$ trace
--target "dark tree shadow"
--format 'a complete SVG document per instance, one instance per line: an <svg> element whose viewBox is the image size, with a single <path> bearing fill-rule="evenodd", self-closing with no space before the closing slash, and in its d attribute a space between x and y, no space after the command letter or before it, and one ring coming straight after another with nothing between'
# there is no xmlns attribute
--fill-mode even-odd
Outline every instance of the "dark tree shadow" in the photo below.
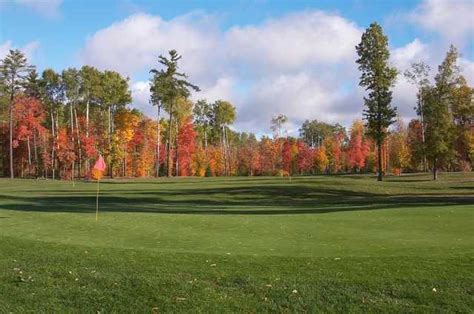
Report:
<svg viewBox="0 0 474 314"><path fill-rule="evenodd" d="M244 180L250 186L234 185L227 180L225 181L232 186L213 187L200 187L196 184L191 187L172 189L162 189L144 184L142 189L134 189L132 185L123 186L123 190L115 189L102 191L100 198L100 210L110 212L134 212L190 214L249 215L282 215L327 213L344 211L369 210L392 208L430 207L450 205L474 205L474 196L468 191L461 191L447 195L440 195L435 192L419 194L401 194L383 195L372 192L353 191L318 185L307 186L302 179L300 184L263 184L253 181ZM23 197L7 195L0 196L3 201L0 205L1 209L25 211L90 213L95 211L95 194L91 191L48 190L46 195L40 195L46 191L29 192L30 196ZM104 184L121 184L111 181Z"/></svg>

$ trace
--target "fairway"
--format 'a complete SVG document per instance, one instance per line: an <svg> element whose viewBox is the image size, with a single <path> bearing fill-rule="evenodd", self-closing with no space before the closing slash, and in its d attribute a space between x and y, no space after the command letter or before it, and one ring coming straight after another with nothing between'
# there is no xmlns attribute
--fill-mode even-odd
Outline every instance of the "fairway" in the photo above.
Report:
<svg viewBox="0 0 474 314"><path fill-rule="evenodd" d="M48 311L115 312L209 311L213 312L298 311L453 311L470 312L474 307L474 280L472 264L474 260L474 173L441 174L438 182L431 181L429 175L414 174L388 178L383 182L376 182L373 176L349 175L284 178L264 177L125 179L101 181L99 221L95 221L95 182L76 182L74 188L70 181L0 179L0 312Z"/></svg>

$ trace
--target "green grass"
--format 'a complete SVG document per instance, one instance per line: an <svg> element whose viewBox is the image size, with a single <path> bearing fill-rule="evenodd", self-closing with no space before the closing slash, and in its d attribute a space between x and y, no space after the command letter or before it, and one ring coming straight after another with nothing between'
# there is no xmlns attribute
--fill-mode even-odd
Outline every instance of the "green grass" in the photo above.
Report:
<svg viewBox="0 0 474 314"><path fill-rule="evenodd" d="M389 178L381 183L369 176L325 176L292 178L291 183L282 178L200 178L144 180L117 180L101 182L101 209L99 221L95 221L95 183L57 181L0 179L0 312L52 311L107 312L199 311L204 312L318 311L357 312L378 311L405 312L450 311L471 312L474 307L474 173L442 174L439 182L432 182L429 175L410 175Z"/></svg>

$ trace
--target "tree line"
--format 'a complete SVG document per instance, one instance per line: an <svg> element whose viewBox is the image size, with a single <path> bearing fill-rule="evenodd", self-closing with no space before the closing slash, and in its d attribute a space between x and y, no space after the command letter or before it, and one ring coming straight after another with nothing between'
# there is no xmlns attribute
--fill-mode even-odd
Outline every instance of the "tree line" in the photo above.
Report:
<svg viewBox="0 0 474 314"><path fill-rule="evenodd" d="M236 109L230 102L223 100L212 102L202 99L194 103L190 99L191 93L199 91L199 87L188 81L186 74L179 71L180 54L172 49L167 56L159 55L158 68L150 70L150 105L156 109L156 117L150 117L129 106L132 102L128 79L113 71L102 71L87 65L79 69L69 68L59 72L48 68L39 74L20 50L12 50L0 63L0 173L4 176L36 177L70 179L90 177L92 161L100 154L105 157L109 177L181 176L279 175L283 176L357 172L377 172L380 181L386 173L400 174L409 171L432 171L435 180L439 169L451 171L470 171L474 153L474 119L473 90L460 73L458 62L459 55L455 47L451 46L431 83L429 67L421 60L402 72L389 65L388 39L379 25L374 22L364 33L356 50L359 57L356 61L361 72L360 85L367 90L363 120L356 120L349 129L339 125L316 120L303 122L299 130L299 137L290 137L286 131L287 118L284 113L275 116L269 121L273 136L264 136L259 139L253 134L233 130L232 125L236 118ZM392 89L400 73L417 86L416 117L407 126L397 116L397 108L392 105Z"/></svg>

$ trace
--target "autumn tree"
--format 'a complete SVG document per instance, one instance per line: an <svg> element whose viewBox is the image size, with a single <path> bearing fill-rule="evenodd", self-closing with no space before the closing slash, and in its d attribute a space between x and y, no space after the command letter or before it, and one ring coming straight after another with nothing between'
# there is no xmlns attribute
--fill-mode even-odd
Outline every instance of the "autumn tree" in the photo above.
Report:
<svg viewBox="0 0 474 314"><path fill-rule="evenodd" d="M373 138L377 145L378 159L378 181L382 181L383 176L382 161L382 147L387 134L388 127L393 123L396 116L396 107L391 107L392 93L391 88L396 80L397 72L395 68L390 67L389 62L390 53L388 47L388 39L383 33L382 27L376 23L372 23L367 30L363 33L360 44L356 48L359 58L356 62L358 63L361 73L359 85L365 88L368 94L364 99L365 106L364 115L366 122L368 134Z"/></svg>
<svg viewBox="0 0 474 314"><path fill-rule="evenodd" d="M340 133L344 129L341 125L337 124L332 124L316 120L306 120L302 125L299 130L299 134L306 144L313 148L316 147L320 147L325 139L335 134Z"/></svg>
<svg viewBox="0 0 474 314"><path fill-rule="evenodd" d="M420 164L423 170L424 168L424 159L425 159L424 141L422 137L422 129L420 120L416 119L412 119L408 125L407 136L407 142L408 148L410 152L410 163L411 169L416 170L420 170Z"/></svg>
<svg viewBox="0 0 474 314"><path fill-rule="evenodd" d="M358 120L354 121L350 130L350 138L347 151L348 157L348 164L351 169L355 169L358 173L365 165L366 159L369 149L368 143L366 141L364 135L364 126L362 121Z"/></svg>
<svg viewBox="0 0 474 314"><path fill-rule="evenodd" d="M342 158L341 135L334 135L325 139L323 144L328 162L328 166L327 168L329 173L335 173L339 172L342 166Z"/></svg>
<svg viewBox="0 0 474 314"><path fill-rule="evenodd" d="M204 148L207 152L208 141L208 137L210 129L212 126L212 122L214 119L213 114L214 114L212 106L206 100L202 99L196 102L193 109L194 123L196 128L200 134L202 134L201 138L204 143Z"/></svg>
<svg viewBox="0 0 474 314"><path fill-rule="evenodd" d="M122 167L121 171L123 176L127 176L127 159L129 154L128 147L129 142L133 139L135 133L138 125L140 121L141 117L140 113L136 110L131 110L123 108L118 110L114 117L115 132L112 138L112 148L111 146L112 154L111 164L112 172L121 162Z"/></svg>
<svg viewBox="0 0 474 314"><path fill-rule="evenodd" d="M238 166L239 173L243 175L253 176L261 171L260 164L259 143L254 134L250 133L250 134L243 132L240 137L240 146L238 152L239 165Z"/></svg>
<svg viewBox="0 0 474 314"><path fill-rule="evenodd" d="M209 173L205 175L207 176L220 176L225 175L224 162L224 158L222 149L218 146L210 146L208 149L208 158L207 156L208 164L208 171Z"/></svg>
<svg viewBox="0 0 474 314"><path fill-rule="evenodd" d="M60 114L62 114L62 108L65 96L65 90L61 76L52 69L47 69L43 71L40 83L42 92L43 101L49 111L49 116L48 114L51 136L51 144L52 178L55 179L56 163L56 157L58 141L59 119Z"/></svg>
<svg viewBox="0 0 474 314"><path fill-rule="evenodd" d="M312 170L314 165L314 160L313 151L304 141L300 140L298 140L296 144L297 146L297 153L298 151L297 162L298 170L299 174L311 173Z"/></svg>
<svg viewBox="0 0 474 314"><path fill-rule="evenodd" d="M172 128L166 131L172 133L172 137L176 139L174 147L174 153L172 158L174 166L174 173L178 176L180 172L180 159L179 154L181 151L179 147L180 143L178 140L179 135L181 126L186 122L188 122L193 118L191 118L193 103L188 99L184 97L180 97L175 101L174 108L174 123Z"/></svg>
<svg viewBox="0 0 474 314"><path fill-rule="evenodd" d="M128 79L123 78L120 74L114 71L105 71L102 78L102 105L107 112L107 160L109 164L109 173L112 178L113 174L112 167L110 167L111 160L114 159L112 148L112 140L114 132L114 122L113 117L117 110L124 109L127 104L131 103L132 99L128 84Z"/></svg>
<svg viewBox="0 0 474 314"><path fill-rule="evenodd" d="M236 111L234 106L228 101L218 100L213 104L212 109L213 113L212 114L213 119L212 123L215 130L220 130L220 137L222 152L224 159L224 172L227 176L230 170L228 161L229 157L228 136L229 130L229 126L235 121L236 115Z"/></svg>
<svg viewBox="0 0 474 314"><path fill-rule="evenodd" d="M28 164L28 175L31 175L33 160L34 162L36 173L38 166L38 143L37 139L44 134L45 129L43 125L45 118L44 109L39 99L23 95L19 95L14 98L13 116L15 124L14 125L14 139L13 144L14 148L19 146L21 142L26 143Z"/></svg>
<svg viewBox="0 0 474 314"><path fill-rule="evenodd" d="M282 114L279 114L271 118L271 125L270 129L272 130L274 137L275 138L281 138L283 133L287 134L287 130L285 129L285 125L288 121L288 119L286 115Z"/></svg>
<svg viewBox="0 0 474 314"><path fill-rule="evenodd" d="M191 90L199 91L199 88L186 80L187 77L185 73L178 72L178 62L182 56L178 54L176 50L171 50L169 53L169 58L165 57L162 55L159 56L159 64L165 68L160 70L154 69L149 71L153 75L151 81L151 92L155 100L159 99L163 104L164 109L168 112L169 116L168 129L173 130L173 118L175 114L175 104L179 97L187 98L190 94ZM173 141L172 132L168 132L167 163L167 175L172 177L172 161L170 152Z"/></svg>
<svg viewBox="0 0 474 314"><path fill-rule="evenodd" d="M450 107L453 117L455 129L455 148L457 156L459 160L459 168L462 170L469 169L472 165L473 161L474 145L474 89L467 85L467 83L464 77L460 77L459 82L459 86L455 87L452 92L452 99Z"/></svg>
<svg viewBox="0 0 474 314"><path fill-rule="evenodd" d="M73 167L76 157L74 149L74 143L70 141L70 137L69 137L67 128L62 127L57 130L58 134L57 138L58 148L57 152L59 171L59 176L63 179L72 178L74 169Z"/></svg>
<svg viewBox="0 0 474 314"><path fill-rule="evenodd" d="M460 82L459 68L457 65L458 53L455 47L451 46L442 63L438 68L438 72L435 78L435 85L427 90L425 97L426 97L424 109L425 113L426 130L426 153L432 167L433 179L437 181L438 168L453 156L454 152L453 144L454 140L453 135L454 127L452 113L450 110L453 92Z"/></svg>
<svg viewBox="0 0 474 314"><path fill-rule="evenodd" d="M428 88L430 83L428 78L430 69L429 65L428 65L421 61L421 62L412 63L411 69L405 71L404 76L413 84L417 87L417 104L415 108L416 113L420 117L421 137L421 145L420 150L422 155L423 165L423 171L426 171L427 167L426 162L426 158L424 150L425 142L425 130L424 107L424 93Z"/></svg>
<svg viewBox="0 0 474 314"><path fill-rule="evenodd" d="M394 129L392 131L389 136L389 158L392 170L394 174L400 175L404 169L406 169L410 163L410 152L407 141L407 130L405 125L399 117L394 125Z"/></svg>
<svg viewBox="0 0 474 314"><path fill-rule="evenodd" d="M314 167L316 172L319 173L325 173L329 164L329 160L327 155L325 146L321 145L321 146L315 149L314 152Z"/></svg>
<svg viewBox="0 0 474 314"><path fill-rule="evenodd" d="M16 95L26 82L26 78L28 75L34 68L33 66L29 65L26 56L19 50L10 50L8 55L4 59L0 60L0 83L4 86L9 99L8 113L9 129L9 164L10 178L14 179L13 158L13 112L14 100Z"/></svg>
<svg viewBox="0 0 474 314"><path fill-rule="evenodd" d="M102 95L102 74L99 70L94 67L88 66L82 66L79 72L81 83L80 87L81 101L83 106L85 106L85 137L84 135L81 145L89 148L91 139L90 137L91 133L90 124L91 110L91 106L99 106ZM85 166L87 174L89 173L90 169L90 155L85 154ZM87 143L83 144L85 140Z"/></svg>
<svg viewBox="0 0 474 314"><path fill-rule="evenodd" d="M282 170L286 172L290 175L292 174L292 164L294 156L295 155L293 150L292 139L285 139L283 143L282 152L281 151L282 157Z"/></svg>
<svg viewBox="0 0 474 314"><path fill-rule="evenodd" d="M259 146L260 164L260 173L264 175L275 175L282 166L282 154L281 154L284 141L283 139L278 139L274 140L265 136L261 138Z"/></svg>
<svg viewBox="0 0 474 314"><path fill-rule="evenodd" d="M75 171L75 164L76 160L79 160L79 176L81 172L81 159L82 155L79 134L79 124L77 120L77 107L79 103L80 97L80 90L81 82L80 75L78 70L74 68L68 68L70 69L63 70L61 75L65 90L66 99L69 106L69 116L70 138L72 149L75 155L75 147L78 146L78 156L72 160L71 178L74 179Z"/></svg>
<svg viewBox="0 0 474 314"><path fill-rule="evenodd" d="M144 116L139 122L133 134L133 137L129 144L131 150L128 168L132 170L131 174L139 177L150 176L153 172L155 164L154 159L156 149L155 145L156 131L157 129L155 124L156 122Z"/></svg>
<svg viewBox="0 0 474 314"><path fill-rule="evenodd" d="M150 102L152 106L156 106L157 110L157 115L156 119L157 125L157 129L156 148L157 146L156 156L155 177L159 177L160 173L160 169L161 147L161 122L160 124L161 116L161 109L162 107L161 96L158 91L159 91L157 87L158 82L155 82L158 76L154 75L150 80Z"/></svg>
<svg viewBox="0 0 474 314"><path fill-rule="evenodd" d="M176 175L185 176L190 176L193 172L192 166L193 156L195 152L196 148L195 142L196 134L192 122L188 116L180 124L178 135L178 147L179 169L179 173Z"/></svg>

